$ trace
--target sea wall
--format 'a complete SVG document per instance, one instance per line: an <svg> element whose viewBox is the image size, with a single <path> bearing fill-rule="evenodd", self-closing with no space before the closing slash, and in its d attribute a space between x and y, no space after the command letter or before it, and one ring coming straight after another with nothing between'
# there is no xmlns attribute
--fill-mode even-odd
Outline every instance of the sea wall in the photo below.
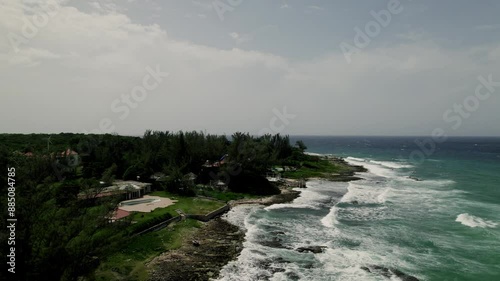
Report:
<svg viewBox="0 0 500 281"><path fill-rule="evenodd" d="M205 222L207 222L229 211L230 210L230 206L227 204L222 207L210 213L205 215L191 214L186 214L186 218L189 218Z"/></svg>
<svg viewBox="0 0 500 281"><path fill-rule="evenodd" d="M133 235L133 237L156 231L160 230L164 228L170 224L174 222L178 222L182 220L182 218L181 216L177 216L165 221L158 224L145 230Z"/></svg>

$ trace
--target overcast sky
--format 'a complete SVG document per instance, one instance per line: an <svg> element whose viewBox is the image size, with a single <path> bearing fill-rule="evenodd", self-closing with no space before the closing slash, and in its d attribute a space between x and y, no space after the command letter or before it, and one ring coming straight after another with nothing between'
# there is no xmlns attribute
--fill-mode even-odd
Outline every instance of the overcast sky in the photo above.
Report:
<svg viewBox="0 0 500 281"><path fill-rule="evenodd" d="M200 130L212 133L230 133L242 131L258 134L264 132L324 135L430 135L435 128L440 128L448 135L500 135L500 1L437 1L412 0L349 1L183 0L176 1L140 0L61 1L47 5L35 0L0 0L0 132L114 132L131 135L141 134L146 130ZM494 83L480 83L479 76Z"/></svg>

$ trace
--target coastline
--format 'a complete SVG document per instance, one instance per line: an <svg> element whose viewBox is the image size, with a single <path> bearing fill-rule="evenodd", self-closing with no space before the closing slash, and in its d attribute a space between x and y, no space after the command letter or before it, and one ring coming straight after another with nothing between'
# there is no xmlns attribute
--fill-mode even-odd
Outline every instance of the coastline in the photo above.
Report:
<svg viewBox="0 0 500 281"><path fill-rule="evenodd" d="M245 232L237 226L221 218L218 218L206 223L190 237L185 238L181 247L177 250L166 252L155 258L147 264L150 275L149 281L184 280L196 280L207 281L217 279L221 269L231 261L237 258L243 249L243 243L245 239ZM291 187L284 186L280 187L281 193L276 195L253 199L241 199L227 202L231 209L239 206L250 205L255 205L270 206L276 204L290 203L300 196L301 191L295 190ZM344 159L328 155L320 155L325 159L329 160L332 164L344 166L348 169L342 173L330 174L325 174L324 177L307 178L306 182L310 180L320 180L342 182L354 181L362 178L356 177L354 173L367 171L363 166L357 166L347 163ZM193 245L193 241L199 242L199 246Z"/></svg>
<svg viewBox="0 0 500 281"><path fill-rule="evenodd" d="M206 223L190 237L185 237L181 247L175 250L166 252L155 258L147 264L147 266L150 276L148 280L153 281L170 281L174 280L185 281L207 281L218 277L221 269L231 261L238 257L243 249L243 244L245 237L244 231L237 226L221 218L217 218ZM241 199L228 202L231 208L244 205L256 205L271 206L269 205L291 202L296 198L300 196L300 191L292 190L285 187L280 194L254 199ZM193 241L199 242L199 246L193 245Z"/></svg>
<svg viewBox="0 0 500 281"><path fill-rule="evenodd" d="M183 239L182 246L175 250L166 252L155 258L146 265L150 275L148 280L161 281L182 281L209 280L214 277L217 277L221 268L236 257L241 251L244 238L244 234L238 227L233 225L222 219L218 218L206 223L198 230L193 234ZM195 240L197 244L193 243Z"/></svg>

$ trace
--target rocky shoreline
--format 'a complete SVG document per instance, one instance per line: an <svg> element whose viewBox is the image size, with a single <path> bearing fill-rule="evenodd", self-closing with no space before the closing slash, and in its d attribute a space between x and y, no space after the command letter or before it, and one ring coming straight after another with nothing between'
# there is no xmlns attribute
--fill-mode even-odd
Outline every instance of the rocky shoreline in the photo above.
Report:
<svg viewBox="0 0 500 281"><path fill-rule="evenodd" d="M182 246L178 249L164 253L157 257L147 264L149 272L149 280L154 281L193 281L198 280L205 281L217 277L221 268L236 257L241 251L244 238L244 233L237 227L219 218L206 223L190 237L185 237Z"/></svg>
<svg viewBox="0 0 500 281"><path fill-rule="evenodd" d="M155 258L147 265L150 277L149 281L188 281L195 280L206 281L216 279L219 275L220 270L230 261L235 259L240 253L243 248L245 233L238 227L222 219L218 218L204 224L201 229L197 231L190 237L185 238L182 245L179 249L167 252ZM262 198L252 199L242 199L229 202L231 208L240 205L256 204L260 205L269 206L275 204L288 203L300 196L300 192L289 188L283 187L280 194ZM355 176L355 172L363 172L367 170L364 167L351 165L341 158L331 157L326 156L329 160L336 164L344 165L350 167L347 171L342 173L329 175L325 176L324 180L335 181L349 181L362 179ZM297 250L315 252L323 250L305 248Z"/></svg>
<svg viewBox="0 0 500 281"><path fill-rule="evenodd" d="M291 189L283 188L280 194L275 195L267 197L260 198L254 199L243 199L231 201L228 203L230 206L232 208L239 205L257 204L260 205L269 206L275 204L279 204L291 202L295 199L300 196L300 191L296 191Z"/></svg>
<svg viewBox="0 0 500 281"><path fill-rule="evenodd" d="M239 255L243 247L245 233L238 227L222 219L218 218L206 223L190 237L185 237L182 246L178 249L164 253L157 257L147 264L150 281L193 281L195 280L206 281L217 278L222 267ZM300 195L301 192L283 188L281 194L257 199L242 199L229 202L231 208L239 205L256 204L268 206L270 205L291 202Z"/></svg>

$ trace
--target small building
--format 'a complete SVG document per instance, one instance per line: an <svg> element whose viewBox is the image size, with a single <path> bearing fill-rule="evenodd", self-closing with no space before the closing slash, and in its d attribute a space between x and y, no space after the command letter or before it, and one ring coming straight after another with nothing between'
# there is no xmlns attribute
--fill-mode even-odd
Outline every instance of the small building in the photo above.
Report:
<svg viewBox="0 0 500 281"><path fill-rule="evenodd" d="M161 172L157 172L150 176L150 179L156 181L164 181L169 177L167 176L166 175L166 174Z"/></svg>
<svg viewBox="0 0 500 281"><path fill-rule="evenodd" d="M134 181L115 181L112 186L104 188L102 194L116 195L119 194L123 197L124 200L129 200L143 197L146 194L150 193L152 184Z"/></svg>
<svg viewBox="0 0 500 281"><path fill-rule="evenodd" d="M125 210L123 210L119 208L117 208L112 214L110 218L109 219L110 222L114 222L119 221L129 216L131 213Z"/></svg>
<svg viewBox="0 0 500 281"><path fill-rule="evenodd" d="M68 148L67 150L60 153L60 157L77 157L79 154L76 152Z"/></svg>
<svg viewBox="0 0 500 281"><path fill-rule="evenodd" d="M195 174L191 172L192 173L187 173L189 174L184 175L184 179L191 185L194 185L197 178L196 174Z"/></svg>

